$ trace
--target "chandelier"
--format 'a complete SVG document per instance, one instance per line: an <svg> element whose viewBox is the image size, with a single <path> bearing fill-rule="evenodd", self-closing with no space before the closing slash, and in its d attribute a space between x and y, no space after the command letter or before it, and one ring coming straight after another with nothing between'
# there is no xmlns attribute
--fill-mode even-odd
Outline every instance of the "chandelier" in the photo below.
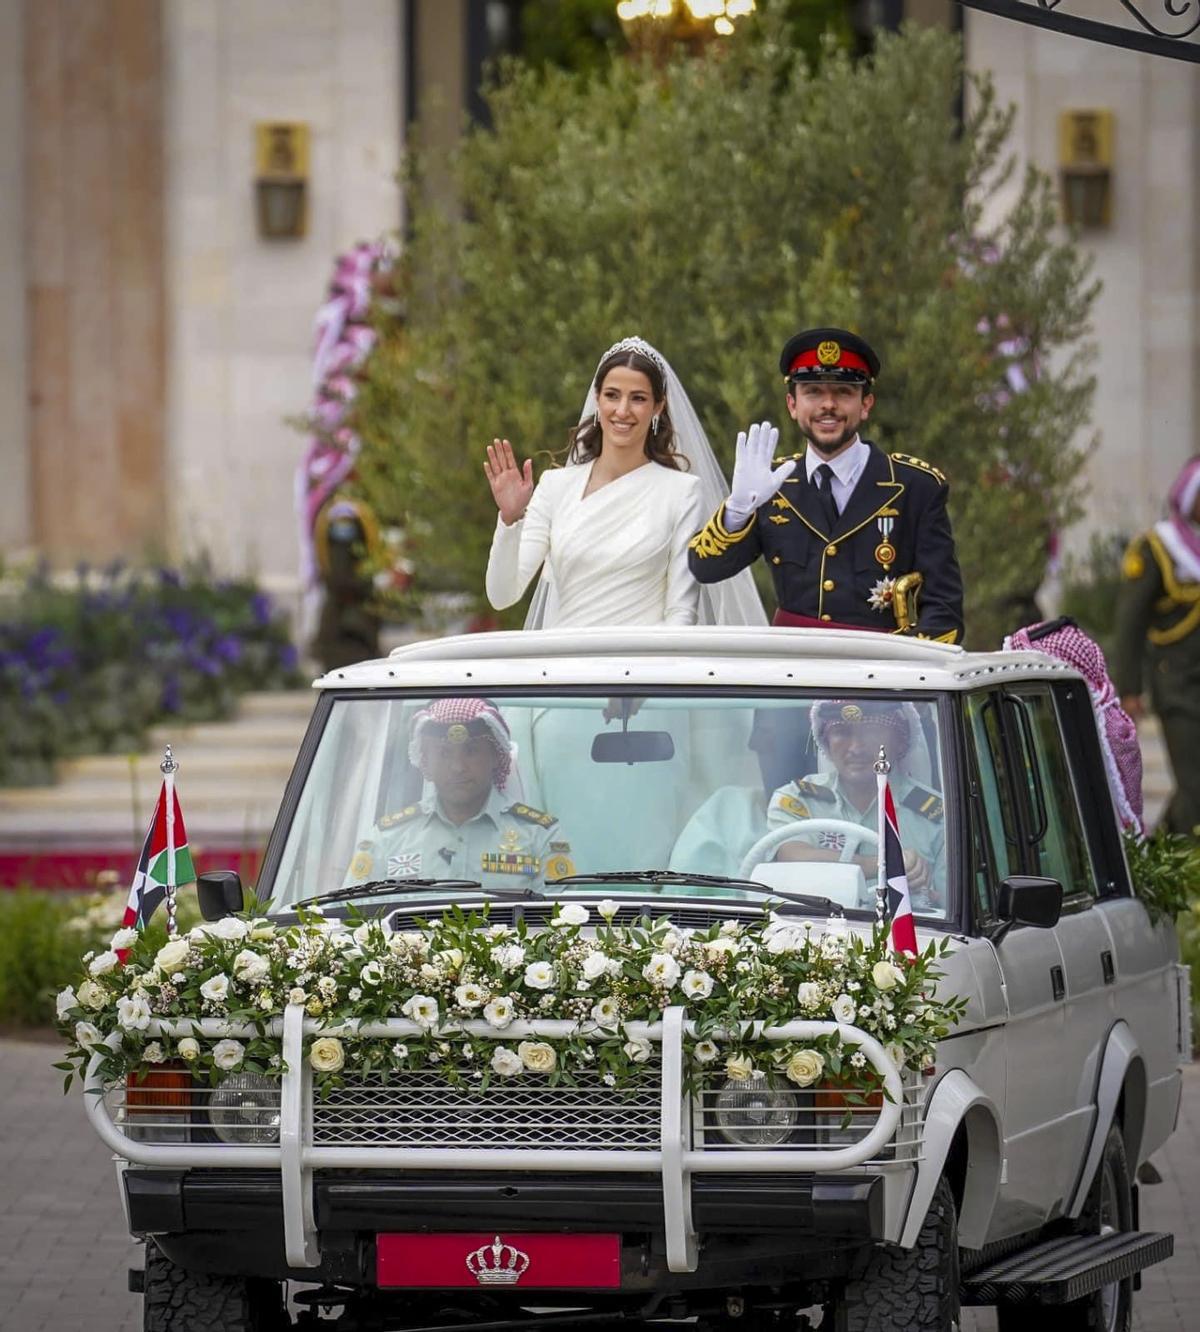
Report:
<svg viewBox="0 0 1200 1332"><path fill-rule="evenodd" d="M756 8L755 0L620 0L616 7L618 17L623 24L641 26L646 21L669 24L683 34L696 32L710 25L707 31L726 38L734 33L736 21L751 14Z"/></svg>

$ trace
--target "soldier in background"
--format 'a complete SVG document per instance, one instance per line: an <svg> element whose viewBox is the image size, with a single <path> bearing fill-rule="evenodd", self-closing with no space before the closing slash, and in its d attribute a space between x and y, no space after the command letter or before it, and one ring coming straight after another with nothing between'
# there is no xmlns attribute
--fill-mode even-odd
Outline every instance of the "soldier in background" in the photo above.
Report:
<svg viewBox="0 0 1200 1332"><path fill-rule="evenodd" d="M1152 707L1159 717L1176 784L1163 821L1170 831L1199 835L1200 819L1200 456L1187 462L1169 491L1167 517L1133 539L1124 555L1114 648L1114 678L1123 709L1137 721L1144 715L1143 692L1147 683Z"/></svg>
<svg viewBox="0 0 1200 1332"><path fill-rule="evenodd" d="M379 655L379 636L382 620L372 604L374 585L372 577L363 571L363 560L379 545L378 527L371 509L360 500L336 493L318 512L314 535L318 573L325 592L311 649L325 672Z"/></svg>

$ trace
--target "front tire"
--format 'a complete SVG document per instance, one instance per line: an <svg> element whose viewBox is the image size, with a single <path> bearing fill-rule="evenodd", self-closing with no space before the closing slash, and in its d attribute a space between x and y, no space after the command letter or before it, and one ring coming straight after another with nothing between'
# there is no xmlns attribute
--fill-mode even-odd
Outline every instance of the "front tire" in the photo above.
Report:
<svg viewBox="0 0 1200 1332"><path fill-rule="evenodd" d="M280 1332L292 1324L284 1309L281 1284L275 1281L192 1273L170 1261L151 1239L146 1244L143 1317L143 1332L244 1332Z"/></svg>

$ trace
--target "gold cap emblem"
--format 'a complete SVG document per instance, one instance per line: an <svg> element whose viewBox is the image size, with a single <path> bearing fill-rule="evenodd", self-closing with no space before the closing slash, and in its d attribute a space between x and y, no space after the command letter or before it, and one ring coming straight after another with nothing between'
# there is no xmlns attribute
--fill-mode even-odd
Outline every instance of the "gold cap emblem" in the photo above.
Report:
<svg viewBox="0 0 1200 1332"><path fill-rule="evenodd" d="M448 729L446 735L447 740L456 744L464 743L468 738L468 729L463 723L453 723Z"/></svg>
<svg viewBox="0 0 1200 1332"><path fill-rule="evenodd" d="M841 708L841 717L844 721L851 722L858 722L862 720L864 715L862 709L858 705L852 704L847 704Z"/></svg>
<svg viewBox="0 0 1200 1332"><path fill-rule="evenodd" d="M841 345L836 340L824 340L817 346L817 358L820 364L826 366L835 366L840 362L842 351Z"/></svg>

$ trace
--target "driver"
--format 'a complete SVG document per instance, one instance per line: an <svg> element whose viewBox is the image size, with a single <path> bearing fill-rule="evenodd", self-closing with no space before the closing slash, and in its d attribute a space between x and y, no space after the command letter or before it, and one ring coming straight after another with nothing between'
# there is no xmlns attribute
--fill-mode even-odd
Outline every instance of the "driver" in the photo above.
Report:
<svg viewBox="0 0 1200 1332"><path fill-rule="evenodd" d="M515 750L507 724L493 703L485 699L466 697L435 700L413 717L408 756L428 783L424 799L379 819L376 837L359 843L346 880L350 884L375 878L466 878L493 887L552 880L574 873L569 846L554 816L513 800L508 792Z"/></svg>
<svg viewBox="0 0 1200 1332"><path fill-rule="evenodd" d="M889 777L914 907L944 909L945 863L943 801L937 792L913 779L908 770L918 743L924 743L914 705L893 700L822 700L812 707L812 731L818 746L831 762L832 770L796 779L774 791L768 806L768 827L781 827L798 820L837 819L854 823L875 832L878 821L875 763L882 745L892 766ZM845 846L844 833L800 833L801 840L784 843L775 854L778 861L839 861ZM869 881L877 877L876 855L868 853L851 856Z"/></svg>

